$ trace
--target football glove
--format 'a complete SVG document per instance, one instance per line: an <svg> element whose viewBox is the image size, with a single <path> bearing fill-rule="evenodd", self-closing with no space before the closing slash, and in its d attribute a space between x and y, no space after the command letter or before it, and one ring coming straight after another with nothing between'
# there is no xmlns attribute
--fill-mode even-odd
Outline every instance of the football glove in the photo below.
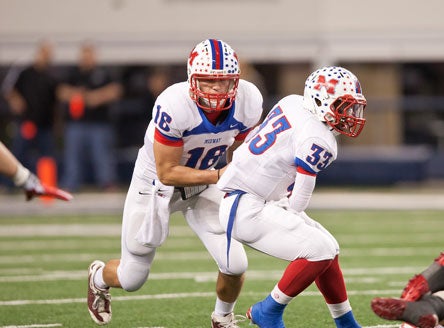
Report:
<svg viewBox="0 0 444 328"><path fill-rule="evenodd" d="M20 167L19 170L21 170L20 174L23 179L16 180L16 185L23 188L26 196L26 200L29 201L37 196L44 196L53 197L62 200L66 201L70 201L73 197L70 193L60 189L42 184L38 177L27 169L23 167Z"/></svg>

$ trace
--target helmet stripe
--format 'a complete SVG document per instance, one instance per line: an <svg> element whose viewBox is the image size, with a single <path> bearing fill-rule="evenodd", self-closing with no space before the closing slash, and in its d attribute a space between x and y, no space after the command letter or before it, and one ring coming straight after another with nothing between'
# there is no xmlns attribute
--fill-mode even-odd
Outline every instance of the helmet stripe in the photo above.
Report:
<svg viewBox="0 0 444 328"><path fill-rule="evenodd" d="M223 49L221 41L213 39L211 39L210 42L212 50L212 69L218 69L218 70L223 68Z"/></svg>

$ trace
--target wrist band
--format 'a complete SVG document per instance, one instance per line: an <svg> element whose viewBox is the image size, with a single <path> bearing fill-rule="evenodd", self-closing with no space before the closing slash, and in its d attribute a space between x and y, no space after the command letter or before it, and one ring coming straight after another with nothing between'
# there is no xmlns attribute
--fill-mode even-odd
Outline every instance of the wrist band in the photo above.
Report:
<svg viewBox="0 0 444 328"><path fill-rule="evenodd" d="M24 167L20 164L17 165L17 170L15 174L12 179L14 183L16 186L20 186L24 185L29 176L30 172L27 168Z"/></svg>

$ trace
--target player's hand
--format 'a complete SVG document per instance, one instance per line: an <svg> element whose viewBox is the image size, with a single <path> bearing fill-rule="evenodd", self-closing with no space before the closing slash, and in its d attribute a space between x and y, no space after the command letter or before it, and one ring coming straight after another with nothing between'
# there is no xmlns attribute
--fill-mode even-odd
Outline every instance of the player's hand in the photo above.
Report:
<svg viewBox="0 0 444 328"><path fill-rule="evenodd" d="M26 196L26 200L28 201L32 199L37 196L47 196L56 198L62 200L66 201L70 201L73 197L70 193L57 188L43 185L39 179L36 175L30 172L28 177L22 187L24 189Z"/></svg>

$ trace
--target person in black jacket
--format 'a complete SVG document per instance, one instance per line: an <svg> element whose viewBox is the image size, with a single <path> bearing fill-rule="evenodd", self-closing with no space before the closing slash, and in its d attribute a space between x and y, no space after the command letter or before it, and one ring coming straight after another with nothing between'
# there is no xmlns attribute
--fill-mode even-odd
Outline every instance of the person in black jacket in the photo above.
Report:
<svg viewBox="0 0 444 328"><path fill-rule="evenodd" d="M11 149L13 153L19 161L30 168L34 169L38 159L43 156L55 157L56 147L54 132L56 113L56 89L57 83L51 71L51 64L53 56L53 45L48 41L41 41L37 47L33 63L21 71L11 89L6 92L5 96L14 119L15 133L13 137Z"/></svg>
<svg viewBox="0 0 444 328"><path fill-rule="evenodd" d="M116 179L116 165L113 154L114 148L114 130L110 115L112 104L120 98L122 91L121 84L113 80L109 72L104 68L98 66L95 46L90 43L84 43L81 47L78 65L72 70L67 80L60 85L57 92L59 100L63 103L66 110L66 120L64 152L64 172L62 180L62 185L69 190L76 191L83 185L85 163L91 163L96 185L105 190L115 187Z"/></svg>

